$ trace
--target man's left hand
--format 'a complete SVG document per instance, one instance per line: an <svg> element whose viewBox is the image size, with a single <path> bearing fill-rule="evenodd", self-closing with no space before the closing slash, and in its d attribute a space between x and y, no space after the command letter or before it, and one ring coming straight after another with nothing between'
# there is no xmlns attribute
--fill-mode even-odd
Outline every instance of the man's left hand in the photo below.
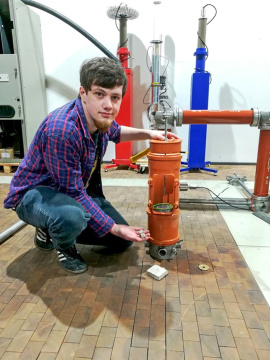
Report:
<svg viewBox="0 0 270 360"><path fill-rule="evenodd" d="M154 140L165 140L165 131L151 130L150 133L150 138ZM179 139L179 136L171 132L167 132L167 138L170 139Z"/></svg>

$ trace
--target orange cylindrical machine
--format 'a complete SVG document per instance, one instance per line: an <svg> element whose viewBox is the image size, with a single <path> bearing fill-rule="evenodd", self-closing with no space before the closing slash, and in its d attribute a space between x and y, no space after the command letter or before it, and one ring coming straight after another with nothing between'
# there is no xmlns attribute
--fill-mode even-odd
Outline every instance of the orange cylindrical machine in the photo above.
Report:
<svg viewBox="0 0 270 360"><path fill-rule="evenodd" d="M149 198L147 207L148 221L148 228L150 232L150 238L148 242L149 248L148 252L152 258L159 260L167 259L173 259L176 253L176 249L180 247L179 238L179 217L180 213L179 204L179 179L181 159L181 144L182 140L178 139L171 139L167 141L153 140L150 141L150 150L147 155L148 159L149 175Z"/></svg>

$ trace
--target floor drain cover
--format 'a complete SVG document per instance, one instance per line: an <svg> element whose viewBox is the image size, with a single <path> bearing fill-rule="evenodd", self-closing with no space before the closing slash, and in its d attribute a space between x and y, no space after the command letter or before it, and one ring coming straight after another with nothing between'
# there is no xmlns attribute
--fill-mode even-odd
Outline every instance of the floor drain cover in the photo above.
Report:
<svg viewBox="0 0 270 360"><path fill-rule="evenodd" d="M209 266L205 265L206 264L201 264L200 266L199 264L199 269L203 271L205 271L209 270Z"/></svg>

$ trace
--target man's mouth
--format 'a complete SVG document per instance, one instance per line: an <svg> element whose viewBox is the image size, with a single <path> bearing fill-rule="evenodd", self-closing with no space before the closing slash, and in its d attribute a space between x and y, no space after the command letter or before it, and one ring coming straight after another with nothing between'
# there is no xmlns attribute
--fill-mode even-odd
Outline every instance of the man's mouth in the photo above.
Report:
<svg viewBox="0 0 270 360"><path fill-rule="evenodd" d="M107 118L111 117L112 114L110 113L103 112L99 113L104 117Z"/></svg>

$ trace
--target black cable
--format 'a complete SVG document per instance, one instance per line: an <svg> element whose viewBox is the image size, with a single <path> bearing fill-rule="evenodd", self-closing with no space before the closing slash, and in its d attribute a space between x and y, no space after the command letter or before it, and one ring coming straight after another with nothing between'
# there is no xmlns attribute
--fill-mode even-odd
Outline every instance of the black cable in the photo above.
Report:
<svg viewBox="0 0 270 360"><path fill-rule="evenodd" d="M215 10L215 14L212 18L207 24L207 25L211 23L213 21L217 14L217 10L215 6L211 4L208 4L204 6L203 9L204 9L208 6L212 6Z"/></svg>
<svg viewBox="0 0 270 360"><path fill-rule="evenodd" d="M66 17L54 10L44 5L31 0L31 1L26 0L22 0L23 3L27 5L32 6L49 13L50 14L56 17L72 27L84 36L96 46L106 55L110 58L118 62L120 60L116 57L106 48L97 40L91 35L78 25Z"/></svg>
<svg viewBox="0 0 270 360"><path fill-rule="evenodd" d="M122 60L118 60L122 63L125 61L129 61L127 60L131 59L131 55L126 58Z"/></svg>
<svg viewBox="0 0 270 360"><path fill-rule="evenodd" d="M208 71L204 70L203 69L204 73L209 73L209 84L211 84L212 80L212 74ZM194 68L194 70L198 71L202 71L202 69L198 68Z"/></svg>
<svg viewBox="0 0 270 360"><path fill-rule="evenodd" d="M206 55L205 62L208 58L209 50L207 45L206 44L201 38L199 35L199 34L197 31L197 35L200 40L205 47L207 52L207 57Z"/></svg>
<svg viewBox="0 0 270 360"><path fill-rule="evenodd" d="M150 73L151 71L151 70L148 63L148 59L149 49L152 48L153 48L153 46L149 46L146 53L146 64L149 71Z"/></svg>
<svg viewBox="0 0 270 360"><path fill-rule="evenodd" d="M238 207L229 203L223 199L221 198L210 189L206 187L200 186L196 187L198 188L205 189L212 193L213 194L220 200L225 203L225 204L237 209L244 210L248 210L249 212L249 209L241 208L243 207Z"/></svg>
<svg viewBox="0 0 270 360"><path fill-rule="evenodd" d="M127 44L128 40L127 38L124 43L120 44L118 48L125 47L124 45Z"/></svg>
<svg viewBox="0 0 270 360"><path fill-rule="evenodd" d="M147 117L150 123L151 123L152 120L151 119L149 113L150 113L150 109L152 104L150 104L147 109L147 114L146 112L147 116Z"/></svg>
<svg viewBox="0 0 270 360"><path fill-rule="evenodd" d="M213 21L217 14L217 10L215 6L211 4L207 4L202 8L204 9L208 6L212 6L215 10L215 14L210 21L206 23L206 25L210 24ZM209 55L209 51L208 47L204 41L203 41L199 35L199 34L197 31L197 35L202 44L205 46L207 52L207 56L205 57L205 61L207 60ZM207 72L211 75L210 76L209 84L211 84L212 80L212 75L208 71L204 71ZM196 68L195 69L196 71Z"/></svg>
<svg viewBox="0 0 270 360"><path fill-rule="evenodd" d="M151 87L151 84L148 89L143 98L143 104L150 104L152 103L148 103L144 102L147 95L148 94Z"/></svg>
<svg viewBox="0 0 270 360"><path fill-rule="evenodd" d="M117 21L118 15L120 9L123 4L124 3L120 3L120 4L117 9L115 17L115 24L118 31L120 32L120 30L117 25ZM128 39L126 39L124 43L119 45L118 49L119 48L124 47L124 46L128 41Z"/></svg>
<svg viewBox="0 0 270 360"><path fill-rule="evenodd" d="M162 106L164 111L166 111L166 108L164 104L165 102L167 104L168 108L171 108L171 106L167 101L163 100L161 100L160 103Z"/></svg>
<svg viewBox="0 0 270 360"><path fill-rule="evenodd" d="M118 8L116 12L115 19L115 24L118 31L120 31L119 27L118 29L117 20L117 16L121 6L123 3L120 3L120 6L119 4Z"/></svg>
<svg viewBox="0 0 270 360"><path fill-rule="evenodd" d="M162 91L159 95L159 97L166 93L167 92L167 88L165 86L163 93Z"/></svg>

